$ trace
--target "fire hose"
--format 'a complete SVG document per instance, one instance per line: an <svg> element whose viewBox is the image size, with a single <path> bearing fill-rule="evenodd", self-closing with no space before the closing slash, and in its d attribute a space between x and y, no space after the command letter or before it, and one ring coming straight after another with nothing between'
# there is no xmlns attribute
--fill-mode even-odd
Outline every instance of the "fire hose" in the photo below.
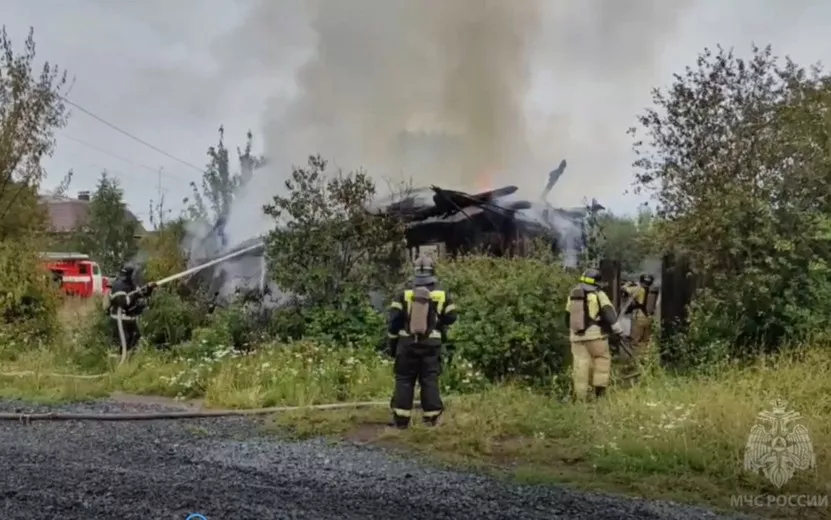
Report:
<svg viewBox="0 0 831 520"><path fill-rule="evenodd" d="M218 258L161 279L146 285L130 293L128 297L134 297L145 291L147 286L151 285L155 287L161 286L196 273L205 269L263 247L263 243L259 242L255 244L237 251L232 252ZM109 373L98 374L86 374L88 375L77 374L43 373L44 376L51 377L77 379L97 379L106 377L110 375ZM128 352L126 346L126 339L123 327L122 320L118 318L117 322L119 337L121 345L121 357L119 363L120 365L125 363L128 356ZM21 377L37 375L34 371L23 371L21 372L8 372L0 373L0 376ZM118 309L119 316L124 310Z"/></svg>
<svg viewBox="0 0 831 520"><path fill-rule="evenodd" d="M0 421L18 421L24 423L35 421L104 421L108 422L158 420L191 419L214 418L238 416L255 416L270 415L285 412L316 410L362 409L382 406L389 407L390 401L367 401L363 402L336 403L301 406L290 406L250 409L226 410L202 410L141 413L108 414L80 413L25 413L21 412L9 413L0 413ZM420 402L416 401L413 407L420 408Z"/></svg>
<svg viewBox="0 0 831 520"><path fill-rule="evenodd" d="M191 268L179 273L171 275L153 283L156 286L160 286L196 273L207 268L250 252L263 247L263 242L258 242L258 243L234 252L229 253L223 256Z"/></svg>
<svg viewBox="0 0 831 520"><path fill-rule="evenodd" d="M155 282L152 282L130 293L127 298L132 298L138 296L147 290L148 287L159 287L182 278L192 275L205 269L263 247L263 243L259 242L255 244L237 251L232 252L218 258L161 279ZM118 309L117 325L121 347L121 355L119 364L124 364L128 357L127 343L122 320L123 309Z"/></svg>
<svg viewBox="0 0 831 520"><path fill-rule="evenodd" d="M308 410L356 409L390 405L389 401L367 401L363 402L336 403L301 406L291 406L236 410L177 411L137 414L133 413L119 414L48 413L0 413L0 420L8 421L12 420L26 423L34 421L131 421L173 419L187 419L244 416L270 415L275 413ZM262 247L261 242L162 279L151 284L156 287L161 286ZM39 373L32 371L2 372L0 376L9 377L42 376L63 378L86 379L97 379L107 377L112 374L79 374ZM126 343L122 326L119 319L119 333L122 346L121 365L125 362L127 356ZM129 295L134 296L146 289L140 288ZM419 407L420 403L416 401L413 407Z"/></svg>

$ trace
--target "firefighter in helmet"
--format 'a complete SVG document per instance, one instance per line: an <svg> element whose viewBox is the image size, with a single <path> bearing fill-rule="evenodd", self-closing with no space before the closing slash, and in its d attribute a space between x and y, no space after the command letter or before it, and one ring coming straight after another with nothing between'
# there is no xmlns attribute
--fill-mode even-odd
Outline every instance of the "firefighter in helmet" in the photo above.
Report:
<svg viewBox="0 0 831 520"><path fill-rule="evenodd" d="M434 262L429 256L419 256L414 263L414 275L411 288L400 293L390 305L388 327L388 352L394 359L395 388L391 403L394 426L403 429L409 426L412 413L415 385L418 380L420 388L424 423L430 426L435 425L443 410L438 381L442 366L441 356L442 340L447 330L457 319L455 307L448 293L437 286Z"/></svg>
<svg viewBox="0 0 831 520"><path fill-rule="evenodd" d="M147 300L156 286L152 283L139 288L134 280L135 268L132 264L126 264L121 269L112 286L107 305L113 328L113 339L124 351L133 349L138 343L141 336L138 322L138 318L147 306Z"/></svg>
<svg viewBox="0 0 831 520"><path fill-rule="evenodd" d="M573 386L576 399L585 401L590 387L594 387L595 397L601 397L610 383L611 357L609 334L620 336L621 330L613 303L605 292L600 288L601 274L598 269L588 269L582 275L568 297L565 309L565 319L570 332L571 349L573 358Z"/></svg>
<svg viewBox="0 0 831 520"><path fill-rule="evenodd" d="M654 285L654 277L650 274L644 273L640 275L638 284L630 284L623 288L629 299L629 304L621 313L631 315L631 338L636 358L640 359L647 355L651 336L652 319L656 310L659 291L658 287ZM629 371L638 371L636 366Z"/></svg>

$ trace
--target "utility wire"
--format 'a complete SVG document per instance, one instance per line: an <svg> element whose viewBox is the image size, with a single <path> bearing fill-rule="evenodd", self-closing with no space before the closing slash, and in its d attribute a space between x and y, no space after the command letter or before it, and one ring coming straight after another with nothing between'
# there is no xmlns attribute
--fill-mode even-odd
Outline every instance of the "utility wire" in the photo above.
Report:
<svg viewBox="0 0 831 520"><path fill-rule="evenodd" d="M204 169L194 165L167 152L145 141L113 124L65 97L61 96L61 99L70 105L114 130L138 142L159 153L184 165L200 173L204 173Z"/></svg>
<svg viewBox="0 0 831 520"><path fill-rule="evenodd" d="M154 174L158 174L159 169L132 160L114 153L90 143L65 134L60 137L66 139L115 158L137 167L153 172ZM172 173L168 173L171 176L188 184L192 181Z"/></svg>

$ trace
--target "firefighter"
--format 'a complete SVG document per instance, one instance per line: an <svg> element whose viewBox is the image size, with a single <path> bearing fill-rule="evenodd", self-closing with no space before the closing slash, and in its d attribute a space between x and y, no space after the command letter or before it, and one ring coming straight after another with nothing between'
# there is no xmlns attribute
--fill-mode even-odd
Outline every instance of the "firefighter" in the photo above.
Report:
<svg viewBox="0 0 831 520"><path fill-rule="evenodd" d="M590 387L594 388L595 396L599 398L604 394L610 382L611 360L609 333L619 337L622 333L613 304L605 292L600 288L601 274L598 269L588 269L581 276L578 283L572 290L567 300L565 311L565 320L570 332L570 338L573 361L573 386L576 399L585 401Z"/></svg>
<svg viewBox="0 0 831 520"><path fill-rule="evenodd" d="M659 291L654 284L654 277L646 272L640 275L638 284L627 285L624 290L631 302L626 309L621 310L625 314L629 314L631 318L631 337L635 358L629 369L630 374L633 378L639 374L639 361L648 355L651 333L652 320L656 308Z"/></svg>
<svg viewBox="0 0 831 520"><path fill-rule="evenodd" d="M120 271L112 286L108 304L108 311L112 320L113 328L113 340L124 350L132 350L138 343L141 336L137 319L146 307L148 298L156 286L152 283L138 289L134 280L135 268L127 263Z"/></svg>
<svg viewBox="0 0 831 520"><path fill-rule="evenodd" d="M636 348L644 349L648 346L651 335L651 321L655 311L658 297L658 288L654 286L654 277L649 274L645 273L640 275L638 284L631 284L624 288L624 290L631 300L629 308L624 310L624 313L631 313L632 321L632 328L631 337L633 344Z"/></svg>
<svg viewBox="0 0 831 520"><path fill-rule="evenodd" d="M429 426L435 425L443 411L438 379L442 369L441 352L443 336L457 318L455 307L448 293L438 287L433 260L426 256L420 256L414 263L414 276L411 289L405 290L394 299L390 306L388 334L388 352L394 359L395 387L391 403L394 426L403 430L409 426L412 413L415 385L418 380L424 423Z"/></svg>

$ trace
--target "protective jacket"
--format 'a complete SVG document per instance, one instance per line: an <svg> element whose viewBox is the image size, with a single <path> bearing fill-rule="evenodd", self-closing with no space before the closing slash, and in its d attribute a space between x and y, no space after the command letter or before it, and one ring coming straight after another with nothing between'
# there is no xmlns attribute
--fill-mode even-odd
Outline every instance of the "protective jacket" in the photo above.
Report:
<svg viewBox="0 0 831 520"><path fill-rule="evenodd" d="M133 280L120 276L113 282L109 299L109 313L112 318L117 318L119 308L122 312L122 319L128 321L135 321L146 307L147 303L143 295L137 294L137 287Z"/></svg>
<svg viewBox="0 0 831 520"><path fill-rule="evenodd" d="M412 343L440 347L442 343L442 338L449 328L457 319L456 307L447 292L437 287L437 283L427 285L415 285L411 288L401 292L392 302L389 308L388 327L388 336L390 340L394 340L399 348Z"/></svg>
<svg viewBox="0 0 831 520"><path fill-rule="evenodd" d="M141 337L139 325L137 320L146 307L147 303L146 299L153 290L152 284L138 290L131 276L121 275L113 283L107 304L107 309L113 324L112 328L113 340L116 345L120 345L122 349L131 350L137 345Z"/></svg>
<svg viewBox="0 0 831 520"><path fill-rule="evenodd" d="M570 342L576 342L589 341L607 338L610 332L620 334L621 330L617 320L617 314L613 305L606 293L594 285L580 283L572 289L565 306L566 323L570 331Z"/></svg>
<svg viewBox="0 0 831 520"><path fill-rule="evenodd" d="M627 296L633 300L628 309L622 309L623 314L631 313L634 319L653 317L656 308L659 291L657 287L653 286L648 287L641 284L624 286L623 289Z"/></svg>

